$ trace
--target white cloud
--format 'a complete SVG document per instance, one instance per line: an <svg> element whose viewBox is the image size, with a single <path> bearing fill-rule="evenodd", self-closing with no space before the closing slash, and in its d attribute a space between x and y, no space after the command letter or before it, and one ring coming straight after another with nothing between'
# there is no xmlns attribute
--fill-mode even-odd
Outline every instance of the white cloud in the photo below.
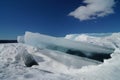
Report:
<svg viewBox="0 0 120 80"><path fill-rule="evenodd" d="M74 11L68 14L71 16L74 16L76 18L81 20L81 21L85 20L89 20L98 18L99 17L103 17L110 14L114 13L114 12L113 8L115 4L115 0L85 0L82 2L88 5L84 6L81 6L79 7Z"/></svg>

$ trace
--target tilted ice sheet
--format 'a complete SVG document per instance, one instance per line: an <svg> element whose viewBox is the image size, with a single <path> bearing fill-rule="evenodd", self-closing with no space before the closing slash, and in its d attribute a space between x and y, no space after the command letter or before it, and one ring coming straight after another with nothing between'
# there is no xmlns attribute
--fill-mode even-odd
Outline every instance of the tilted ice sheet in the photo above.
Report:
<svg viewBox="0 0 120 80"><path fill-rule="evenodd" d="M86 53L86 54L91 53L103 53L108 54L113 52L114 50L114 48L112 47L106 47L95 44L93 44L86 42L82 42L74 41L62 38L53 37L45 35L43 35L38 33L26 32L24 36L24 41L22 41L26 44L32 45L33 46L42 48L46 48L54 50L57 50L65 52L70 49L75 50L76 50ZM18 41L23 40L19 38Z"/></svg>

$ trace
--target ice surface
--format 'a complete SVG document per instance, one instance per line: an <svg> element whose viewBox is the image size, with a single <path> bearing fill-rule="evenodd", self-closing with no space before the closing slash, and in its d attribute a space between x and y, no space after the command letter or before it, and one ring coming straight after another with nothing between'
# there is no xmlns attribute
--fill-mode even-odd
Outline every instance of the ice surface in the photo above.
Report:
<svg viewBox="0 0 120 80"><path fill-rule="evenodd" d="M112 47L105 46L101 46L96 44L92 44L87 42L78 41L80 42L76 41L73 41L68 39L53 37L37 33L27 32L26 32L24 36L24 40L24 41L21 41L22 40L23 40L23 36L21 40L21 38L18 38L19 43L20 41L30 45L41 48L46 48L54 50L58 50L60 51L67 52L69 49L72 50L80 51L86 54L86 55L90 55L95 53L102 54L100 53L108 54L112 53L114 50L114 48Z"/></svg>
<svg viewBox="0 0 120 80"><path fill-rule="evenodd" d="M99 64L98 62L88 59L82 58L75 56L74 56L57 51L45 49L39 48L37 48L30 46L18 43L16 44L1 44L0 47L0 80L39 80L119 80L120 78L119 74L120 74L120 52L119 48L117 48L111 56L113 58L104 61L104 63ZM25 67L24 63L20 58L20 54L25 53L27 52L25 50L31 54L32 54L34 58L39 64L38 66L34 66L29 68L27 67Z"/></svg>
<svg viewBox="0 0 120 80"><path fill-rule="evenodd" d="M37 34L38 35L31 33L29 35L22 37L21 41L18 41L24 43L25 43L25 44L18 43L14 44L0 44L0 80L119 80L120 78L119 73L120 75L120 42L119 33L115 33L103 36L104 35L97 37L91 35L87 35L89 37L94 37L94 39L89 39L84 38L85 39L79 42L82 38L75 42L74 39L74 37L72 40L60 39L43 35ZM64 44L58 46L62 46L63 49L74 48L72 47L70 45L72 44L76 45L77 44L77 43L81 45L82 43L85 44L84 48L88 48L85 46L89 46L90 48L91 44L93 48L95 46L98 48L102 48L99 46L103 46L103 41L107 48L109 44L112 47L108 47L110 48L114 48L116 50L111 54L111 58L107 60L103 60L105 61L102 63L100 63L97 61L92 60L67 54L55 50L49 49L47 48L52 45L54 48L52 41L53 43L55 39L59 41L58 42L65 42ZM24 56L24 52L25 54L27 53L31 54L36 61L37 61L39 65L30 67L26 67L24 63L23 59L21 59L22 55ZM27 37L27 41L29 41L28 45L27 46L25 40L25 37ZM65 43L69 44L70 47L66 46L63 46L67 44ZM100 37L100 41L96 39ZM33 44L31 43L35 44L33 46L29 46ZM85 50L86 49L82 49L84 52ZM83 37L86 36L86 34L83 36L82 34ZM42 43L41 45L41 40L43 41ZM31 38L35 38L34 40ZM78 46L75 46L75 47L76 48ZM80 46L80 51L81 49L81 47ZM40 37L42 38L37 38ZM45 43L48 42L47 44ZM110 43L105 43L108 42ZM47 45L50 44L49 46ZM40 39L40 43L39 41Z"/></svg>
<svg viewBox="0 0 120 80"><path fill-rule="evenodd" d="M60 80L62 79L67 80L71 80L72 76L68 75L72 73L69 72L69 70L74 69L78 69L84 66L92 65L96 65L101 64L98 62L93 60L82 58L75 56L70 55L56 51L49 50L45 49L41 49L35 48L31 46L28 46L23 44L17 43L19 44L1 44L0 47L0 66L0 80L28 80L26 79L33 80ZM36 66L34 66L30 68L25 67L23 60L23 59L20 58L28 53L33 55L34 59L40 64Z"/></svg>

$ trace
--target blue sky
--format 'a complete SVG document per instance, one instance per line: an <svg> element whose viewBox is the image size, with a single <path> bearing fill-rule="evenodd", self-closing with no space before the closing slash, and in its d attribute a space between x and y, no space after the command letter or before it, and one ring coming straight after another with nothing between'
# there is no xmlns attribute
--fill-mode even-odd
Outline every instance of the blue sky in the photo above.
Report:
<svg viewBox="0 0 120 80"><path fill-rule="evenodd" d="M66 34L83 33L97 33L120 32L120 4L118 1L120 0L116 0L116 4L114 6L114 15L113 13L108 15L107 14L103 17L98 17L95 19L81 20L81 17L79 18L78 19L73 17L75 15L70 16L69 14L72 12L74 12L77 8L82 6L86 6L85 2L83 5L83 1L86 1L84 0L0 0L0 39L17 39L15 38L19 35L23 35L25 32L26 31L37 32L53 36L65 36Z"/></svg>

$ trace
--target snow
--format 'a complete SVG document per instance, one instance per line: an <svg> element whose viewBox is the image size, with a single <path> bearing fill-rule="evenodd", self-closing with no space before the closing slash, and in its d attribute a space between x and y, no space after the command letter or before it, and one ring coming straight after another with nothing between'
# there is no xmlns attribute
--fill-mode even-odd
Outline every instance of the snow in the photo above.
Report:
<svg viewBox="0 0 120 80"><path fill-rule="evenodd" d="M120 42L120 33L103 33L99 34L101 33L97 34L99 33L94 34L96 33L93 33L89 34L70 34L65 36L65 39L67 39L75 41L86 42L97 45L102 46L108 47L111 48L115 48L116 47L115 44L119 47L120 47L119 44L120 46L119 40Z"/></svg>
<svg viewBox="0 0 120 80"><path fill-rule="evenodd" d="M75 37L73 33L72 36L74 36L74 38L70 38L70 37L66 39L52 37L44 35L39 34L37 33L33 33L27 32L23 37L22 35L22 39L19 37L21 43L7 44L0 44L0 80L119 80L120 78L119 73L120 75L120 36L119 38L120 34L119 33L115 33L103 36L96 36L85 34L81 35L83 36L79 35ZM116 50L111 54L111 58L106 60L105 59L103 63L97 61L81 57L70 55L63 52L59 52L61 51L56 49L57 50L50 49L48 48L48 44L53 46L53 43L56 39L58 41L54 43L54 44L58 46L57 42L59 42L63 45L58 45L67 48L65 49L72 48L70 45L77 47L77 46L74 45L80 44L78 45L85 44L87 45L83 46L85 49L83 51L87 50L89 46L90 47L91 46L93 51L94 51L95 47L100 48L102 47L100 46L104 46L110 49L110 48L114 48ZM27 54L30 54L32 57L39 65L35 65L31 67L26 67L25 64L23 57L26 59ZM78 37L77 41L75 41L75 38ZM68 45L68 43L70 47L64 45ZM76 48L81 50L81 46L80 48ZM103 49L98 49L101 50Z"/></svg>

